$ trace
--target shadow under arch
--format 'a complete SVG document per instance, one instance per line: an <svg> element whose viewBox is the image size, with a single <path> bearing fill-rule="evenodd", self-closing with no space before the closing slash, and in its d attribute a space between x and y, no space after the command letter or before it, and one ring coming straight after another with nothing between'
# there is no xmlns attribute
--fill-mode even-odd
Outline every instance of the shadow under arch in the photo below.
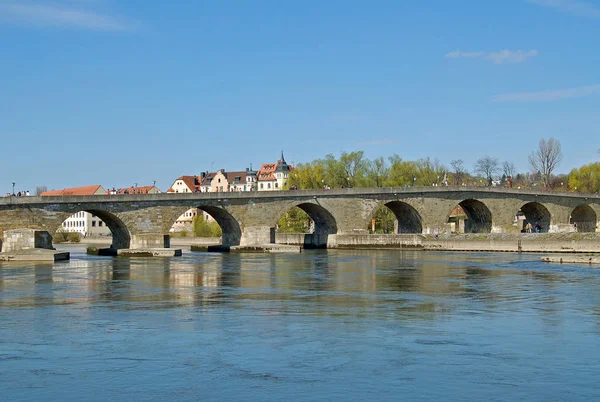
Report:
<svg viewBox="0 0 600 402"><path fill-rule="evenodd" d="M81 210L73 211L73 215L79 212L86 212L101 219L109 229L112 235L112 243L111 247L115 249L127 249L130 247L131 235L129 230L124 222L118 217L112 213L103 210L91 209L85 209ZM61 225L59 228L63 227L61 221Z"/></svg>
<svg viewBox="0 0 600 402"><path fill-rule="evenodd" d="M578 232L595 232L597 224L597 216L595 212L589 205L585 204L581 204L576 206L571 213L571 219L570 223L577 226L575 226Z"/></svg>
<svg viewBox="0 0 600 402"><path fill-rule="evenodd" d="M222 231L222 247L227 248L240 245L242 233L238 221L226 210L224 208L212 206L204 206L197 206L197 208L206 212L218 223Z"/></svg>
<svg viewBox="0 0 600 402"><path fill-rule="evenodd" d="M386 207L394 214L397 222L397 228L393 231L398 234L420 234L423 232L422 219L416 209L409 204L401 201L392 201L383 205Z"/></svg>
<svg viewBox="0 0 600 402"><path fill-rule="evenodd" d="M539 223L540 228L540 232L548 232L550 227L551 219L551 215L547 208L543 205L537 202L529 202L521 206L520 210L523 214L525 218L523 221L523 228L524 230L529 222L533 227L532 231L536 231L536 227Z"/></svg>
<svg viewBox="0 0 600 402"><path fill-rule="evenodd" d="M466 216L464 223L464 229L456 230L456 232L472 233L490 233L492 228L492 215L488 207L483 202L473 199L467 199L458 203L457 207L460 207ZM458 208L454 208L448 216L447 222L450 222L453 216L453 212Z"/></svg>
<svg viewBox="0 0 600 402"><path fill-rule="evenodd" d="M293 205L291 208L297 207L306 213L314 223L314 229L309 233L305 233L303 243L304 248L326 248L329 235L336 234L338 230L336 221L333 215L325 208L318 204L306 202Z"/></svg>

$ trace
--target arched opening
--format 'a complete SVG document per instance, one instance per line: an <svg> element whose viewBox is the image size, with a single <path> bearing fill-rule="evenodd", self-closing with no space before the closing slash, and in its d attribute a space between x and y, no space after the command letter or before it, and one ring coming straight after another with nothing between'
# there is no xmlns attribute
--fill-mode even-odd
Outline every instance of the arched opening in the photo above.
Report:
<svg viewBox="0 0 600 402"><path fill-rule="evenodd" d="M529 202L522 206L516 216L522 215L522 219L518 219L522 222L521 232L538 233L545 233L549 231L551 220L551 216L547 208L541 204L536 202Z"/></svg>
<svg viewBox="0 0 600 402"><path fill-rule="evenodd" d="M240 242L242 234L240 226L237 220L226 210L224 208L212 206L199 206L198 209L204 211L214 219L221 229L221 246L226 249L232 246L240 245Z"/></svg>
<svg viewBox="0 0 600 402"><path fill-rule="evenodd" d="M583 204L578 206L572 211L571 216L570 222L574 228L578 232L595 232L597 224L597 216L594 210L588 205Z"/></svg>
<svg viewBox="0 0 600 402"><path fill-rule="evenodd" d="M447 222L449 229L452 233L490 233L492 228L492 215L490 211L483 202L473 199L468 199L461 202L453 208L448 217Z"/></svg>
<svg viewBox="0 0 600 402"><path fill-rule="evenodd" d="M241 238L241 229L239 224L235 218L225 209L221 207L205 205L189 208L176 218L168 232L172 238L181 238L186 237L196 238L191 251L228 251L230 247L239 245Z"/></svg>
<svg viewBox="0 0 600 402"><path fill-rule="evenodd" d="M308 248L326 248L329 235L337 233L337 225L335 219L332 214L320 205L311 203L301 203L291 208L283 214L277 223L276 237L275 242L285 244L298 244Z"/></svg>
<svg viewBox="0 0 600 402"><path fill-rule="evenodd" d="M129 230L122 220L113 214L102 210L83 210L74 213L62 222L58 229L54 232L53 239L54 243L58 243L67 241L78 242L83 240L92 242L110 239L111 248L116 249L125 249L129 248L131 238Z"/></svg>
<svg viewBox="0 0 600 402"><path fill-rule="evenodd" d="M374 212L368 229L371 233L390 234L419 234L423 232L421 216L414 207L404 202L398 201L392 201L383 205Z"/></svg>

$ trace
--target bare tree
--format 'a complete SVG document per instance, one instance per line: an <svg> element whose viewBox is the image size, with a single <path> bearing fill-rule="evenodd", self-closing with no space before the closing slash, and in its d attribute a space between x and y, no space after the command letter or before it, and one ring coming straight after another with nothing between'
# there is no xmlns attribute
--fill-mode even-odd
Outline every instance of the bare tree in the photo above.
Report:
<svg viewBox="0 0 600 402"><path fill-rule="evenodd" d="M538 149L533 152L529 157L529 160L532 170L541 174L544 185L544 187L548 188L550 187L551 177L553 172L562 159L562 154L561 145L559 141L551 137L551 138L547 140L542 138L539 143Z"/></svg>
<svg viewBox="0 0 600 402"><path fill-rule="evenodd" d="M498 159L489 156L485 156L479 159L478 159L475 165L475 171L485 177L487 181L490 186L492 185L493 178L499 171L499 164Z"/></svg>
<svg viewBox="0 0 600 402"><path fill-rule="evenodd" d="M450 163L452 168L454 172L455 184L457 185L461 185L466 174L466 170L464 166L464 161L460 159L456 159L458 160L452 160Z"/></svg>
<svg viewBox="0 0 600 402"><path fill-rule="evenodd" d="M506 161L503 164L503 174L507 177L514 177L516 173L516 168L514 164L514 163Z"/></svg>
<svg viewBox="0 0 600 402"><path fill-rule="evenodd" d="M48 191L47 190L47 186L43 185L36 187L36 193L35 191L36 196L40 196L42 192Z"/></svg>

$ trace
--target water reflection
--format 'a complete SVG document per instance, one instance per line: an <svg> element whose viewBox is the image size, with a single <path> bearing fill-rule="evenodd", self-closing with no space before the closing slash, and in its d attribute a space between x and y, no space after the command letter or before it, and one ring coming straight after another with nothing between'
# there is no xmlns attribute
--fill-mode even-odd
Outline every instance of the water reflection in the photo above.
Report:
<svg viewBox="0 0 600 402"><path fill-rule="evenodd" d="M0 362L0 382L7 400L42 400L48 394L70 401L96 392L107 399L155 399L200 400L238 400L252 389L252 397L262 400L313 399L396 399L399 393L411 400L468 400L521 399L596 400L597 345L600 340L600 270L574 265L543 265L537 255L428 253L408 251L312 251L299 254L185 254L182 258L162 259L93 257L85 255L83 247L71 247L72 261L53 264L0 264Z"/></svg>
<svg viewBox="0 0 600 402"><path fill-rule="evenodd" d="M74 249L74 258L69 262L53 264L4 264L0 270L0 304L5 307L34 307L57 304L101 304L113 308L140 308L149 309L212 305L226 302L233 308L246 308L250 305L261 306L258 302L269 302L279 310L291 314L302 304L303 313L320 314L389 314L405 315L447 313L464 303L483 302L487 311L511 309L525 300L539 304L539 312L552 315L561 310L561 293L554 291L568 282L581 282L582 278L569 272L557 272L549 270L531 257L500 255L438 253L426 253L410 251L316 251L293 255L261 254L188 254L180 259L108 258L86 256L81 249Z"/></svg>

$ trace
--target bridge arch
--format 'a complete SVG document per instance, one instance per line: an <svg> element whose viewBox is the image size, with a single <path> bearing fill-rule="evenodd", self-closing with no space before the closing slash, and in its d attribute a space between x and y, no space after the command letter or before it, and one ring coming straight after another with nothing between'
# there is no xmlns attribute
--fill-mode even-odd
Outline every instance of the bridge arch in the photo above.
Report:
<svg viewBox="0 0 600 402"><path fill-rule="evenodd" d="M523 223L523 230L529 222L534 229L532 230L534 231L537 224L541 225L541 232L545 233L549 231L551 223L551 215L549 211L543 204L536 202L529 202L521 206L520 210L524 216Z"/></svg>
<svg viewBox="0 0 600 402"><path fill-rule="evenodd" d="M597 225L597 217L596 213L589 205L585 204L581 204L576 206L571 213L570 223L576 226L578 232L595 232Z"/></svg>
<svg viewBox="0 0 600 402"><path fill-rule="evenodd" d="M299 202L294 204L283 214L279 218L277 225L278 236L289 236L289 232L290 226L296 226L292 232L304 236L301 240L302 244L305 248L326 248L329 235L337 234L338 229L336 219L326 208L318 204L310 202ZM287 223L291 225L286 228L282 228L282 219L284 216L288 219ZM310 222L289 222L289 219L302 220L308 216ZM290 242L290 239L277 239L276 237L275 241ZM292 212L299 210L303 211L299 215ZM291 240L294 243L298 241Z"/></svg>
<svg viewBox="0 0 600 402"><path fill-rule="evenodd" d="M492 214L487 206L481 201L474 199L466 199L457 204L455 208L450 211L447 217L447 223L449 224L454 223L454 231L460 233L490 233L492 229Z"/></svg>
<svg viewBox="0 0 600 402"><path fill-rule="evenodd" d="M224 208L215 206L205 205L199 205L197 208L206 212L218 223L222 231L222 247L228 247L240 245L242 235L242 231L239 223L233 215Z"/></svg>
<svg viewBox="0 0 600 402"><path fill-rule="evenodd" d="M420 234L423 232L422 219L420 214L414 207L407 203L402 201L391 201L385 203L375 210L372 215L373 217L383 208L387 208L393 215L396 221L392 232L395 234Z"/></svg>
<svg viewBox="0 0 600 402"><path fill-rule="evenodd" d="M112 235L112 248L119 249L126 249L130 247L131 237L130 231L125 223L116 215L108 211L97 209L85 209L81 210L73 210L68 218L79 212L86 212L100 219L109 229ZM67 220L62 220L55 228L54 233L63 227L63 223Z"/></svg>

